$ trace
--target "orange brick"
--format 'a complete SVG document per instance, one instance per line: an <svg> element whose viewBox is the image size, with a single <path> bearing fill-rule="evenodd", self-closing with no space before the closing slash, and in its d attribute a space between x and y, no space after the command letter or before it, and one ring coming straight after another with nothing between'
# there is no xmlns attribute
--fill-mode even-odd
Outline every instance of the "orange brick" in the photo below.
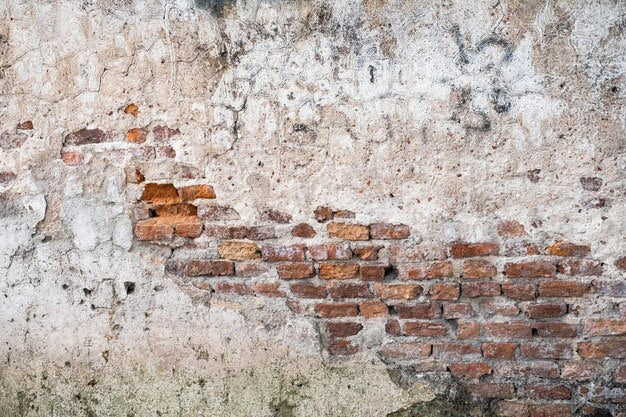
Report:
<svg viewBox="0 0 626 417"><path fill-rule="evenodd" d="M374 283L374 291L376 295L384 299L413 299L417 297L422 291L422 287L418 285L408 284L390 284Z"/></svg>
<svg viewBox="0 0 626 417"><path fill-rule="evenodd" d="M319 265L320 277L323 279L350 279L358 277L359 273L359 265L355 263L322 263Z"/></svg>
<svg viewBox="0 0 626 417"><path fill-rule="evenodd" d="M252 259L256 259L260 258L260 249L258 244L250 242L230 241L222 241L219 243L218 250L221 257L227 259L241 260Z"/></svg>
<svg viewBox="0 0 626 417"><path fill-rule="evenodd" d="M185 201L189 201L197 199L215 199L216 197L213 187L209 185L193 185L181 187L179 191L181 198Z"/></svg>
<svg viewBox="0 0 626 417"><path fill-rule="evenodd" d="M364 225L355 224L335 223L331 223L327 225L327 230L330 237L337 237L342 239L354 241L365 240L369 240L369 227Z"/></svg>

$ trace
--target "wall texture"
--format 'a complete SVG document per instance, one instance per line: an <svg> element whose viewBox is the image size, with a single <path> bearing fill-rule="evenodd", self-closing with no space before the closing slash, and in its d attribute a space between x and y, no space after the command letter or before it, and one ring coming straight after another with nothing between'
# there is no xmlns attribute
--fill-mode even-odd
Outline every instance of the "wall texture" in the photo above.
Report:
<svg viewBox="0 0 626 417"><path fill-rule="evenodd" d="M395 416L624 417L626 405L626 4L610 0L437 0L201 0L2 0L0 14L0 416Z"/></svg>

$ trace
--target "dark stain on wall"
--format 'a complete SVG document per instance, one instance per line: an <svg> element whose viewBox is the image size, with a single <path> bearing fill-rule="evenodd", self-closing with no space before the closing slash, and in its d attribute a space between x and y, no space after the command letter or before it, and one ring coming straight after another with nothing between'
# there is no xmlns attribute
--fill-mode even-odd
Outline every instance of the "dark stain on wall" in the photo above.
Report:
<svg viewBox="0 0 626 417"><path fill-rule="evenodd" d="M217 17L221 17L225 14L225 10L229 7L233 6L236 1L234 0L195 0L195 4L200 8L207 10L215 16Z"/></svg>

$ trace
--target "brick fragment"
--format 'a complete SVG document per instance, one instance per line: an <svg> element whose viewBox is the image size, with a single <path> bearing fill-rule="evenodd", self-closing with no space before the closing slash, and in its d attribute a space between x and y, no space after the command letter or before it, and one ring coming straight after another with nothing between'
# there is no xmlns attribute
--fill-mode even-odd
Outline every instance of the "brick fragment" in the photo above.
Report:
<svg viewBox="0 0 626 417"><path fill-rule="evenodd" d="M476 379L482 376L490 374L492 371L491 367L488 364L480 362L471 362L467 363L452 363L448 366L451 372L455 377Z"/></svg>
<svg viewBox="0 0 626 417"><path fill-rule="evenodd" d="M393 310L395 311L399 318L404 319L438 319L441 315L441 306L437 303L433 302L431 303L421 303L413 305L399 304L393 306Z"/></svg>
<svg viewBox="0 0 626 417"><path fill-rule="evenodd" d="M359 304L359 310L362 316L366 318L384 317L389 315L389 313L387 305L379 301L367 301Z"/></svg>
<svg viewBox="0 0 626 417"><path fill-rule="evenodd" d="M267 221L272 221L277 223L286 224L290 223L292 219L292 215L273 209L265 209L261 214L261 219Z"/></svg>
<svg viewBox="0 0 626 417"><path fill-rule="evenodd" d="M330 237L337 237L343 239L352 241L369 240L369 227L364 225L357 224L335 223L331 223L327 225L327 232Z"/></svg>
<svg viewBox="0 0 626 417"><path fill-rule="evenodd" d="M237 262L235 265L235 272L236 276L241 277L250 277L262 275L268 271L267 267L263 264L258 262Z"/></svg>
<svg viewBox="0 0 626 417"><path fill-rule="evenodd" d="M616 260L615 265L618 269L622 270L626 270L626 256L625 256Z"/></svg>
<svg viewBox="0 0 626 417"><path fill-rule="evenodd" d="M305 279L313 277L315 273L314 269L312 264L308 263L291 263L287 264L282 264L277 266L277 270L278 276L282 279Z"/></svg>
<svg viewBox="0 0 626 417"><path fill-rule="evenodd" d="M150 219L144 220L137 222L134 228L134 232L136 240L153 240L168 239L173 236L174 229L172 223L164 222L157 218L152 218Z"/></svg>
<svg viewBox="0 0 626 417"><path fill-rule="evenodd" d="M531 385L526 385L519 387L518 392L521 397L540 400L565 400L571 398L571 391L566 385L543 385L533 384Z"/></svg>
<svg viewBox="0 0 626 417"><path fill-rule="evenodd" d="M507 283L503 283L501 286L503 294L507 297L516 300L532 300L536 298L537 288L536 284L525 284Z"/></svg>
<svg viewBox="0 0 626 417"><path fill-rule="evenodd" d="M169 139L174 136L180 135L181 131L177 128L173 129L166 126L157 125L153 129L153 134L156 141L164 141Z"/></svg>
<svg viewBox="0 0 626 417"><path fill-rule="evenodd" d="M229 276L234 274L234 266L233 262L222 260L190 260L185 263L183 270L184 274L191 277L202 276Z"/></svg>
<svg viewBox="0 0 626 417"><path fill-rule="evenodd" d="M572 361L564 364L561 373L561 378L566 380L583 381L594 380L602 373L602 366L590 361Z"/></svg>
<svg viewBox="0 0 626 417"><path fill-rule="evenodd" d="M358 283L336 283L336 282L329 285L328 291L332 298L336 299L345 298L369 298L373 296L369 289L368 284Z"/></svg>
<svg viewBox="0 0 626 417"><path fill-rule="evenodd" d="M292 283L291 286L291 290L296 296L304 298L327 298L327 290L325 286L321 285L312 284L304 283Z"/></svg>
<svg viewBox="0 0 626 417"><path fill-rule="evenodd" d="M221 241L218 246L218 251L221 258L237 260L256 259L260 258L259 245L252 242L230 241Z"/></svg>
<svg viewBox="0 0 626 417"><path fill-rule="evenodd" d="M343 243L331 243L329 244L313 245L308 248L310 254L313 260L319 261L334 260L348 260L352 258L352 251L349 244Z"/></svg>
<svg viewBox="0 0 626 417"><path fill-rule="evenodd" d="M447 332L447 327L441 323L437 322L413 321L406 321L403 326L403 334L410 336L435 337L441 337L446 336Z"/></svg>
<svg viewBox="0 0 626 417"><path fill-rule="evenodd" d="M145 142L147 135L147 130L144 128L132 128L127 131L127 141L131 143L141 143Z"/></svg>
<svg viewBox="0 0 626 417"><path fill-rule="evenodd" d="M421 286L412 284L390 284L374 283L374 293L378 296L384 299L413 299L417 297L423 290Z"/></svg>
<svg viewBox="0 0 626 417"><path fill-rule="evenodd" d="M448 342L446 343L440 343L433 345L433 355L438 358L452 358L457 359L461 357L471 357L476 356L481 354L481 348L477 345L466 343L460 343Z"/></svg>
<svg viewBox="0 0 626 417"><path fill-rule="evenodd" d="M401 334L401 328L400 323L397 321L399 320L391 319L387 321L385 328L386 333L390 335L397 336Z"/></svg>
<svg viewBox="0 0 626 417"><path fill-rule="evenodd" d="M577 331L575 326L567 323L544 322L540 323L536 323L533 325L534 331L538 337L546 337L565 338L569 338L576 337Z"/></svg>
<svg viewBox="0 0 626 417"><path fill-rule="evenodd" d="M481 243L456 243L451 246L451 253L453 257L457 258L498 255L499 250L499 245L496 243L486 242Z"/></svg>
<svg viewBox="0 0 626 417"><path fill-rule="evenodd" d="M65 151L61 153L61 156L63 163L69 166L76 166L80 165L84 163L84 156L79 152L69 151Z"/></svg>
<svg viewBox="0 0 626 417"><path fill-rule="evenodd" d="M531 338L532 334L532 329L530 324L519 322L504 322L500 323L486 323L484 326L486 336L494 338Z"/></svg>
<svg viewBox="0 0 626 417"><path fill-rule="evenodd" d="M467 303L445 303L443 306L443 314L445 319L457 319L473 317L475 313L471 305Z"/></svg>
<svg viewBox="0 0 626 417"><path fill-rule="evenodd" d="M205 229L206 236L215 237L223 239L240 239L261 240L272 239L276 238L274 227L268 226L206 226Z"/></svg>
<svg viewBox="0 0 626 417"><path fill-rule="evenodd" d="M215 287L217 293L222 293L240 295L252 295L254 291L249 285L242 283L222 282L218 282Z"/></svg>
<svg viewBox="0 0 626 417"><path fill-rule="evenodd" d="M204 220L217 221L221 221L238 220L240 217L238 213L231 207L215 205L206 205L198 207L198 216Z"/></svg>
<svg viewBox="0 0 626 417"><path fill-rule="evenodd" d="M266 246L261 247L261 256L264 261L271 262L291 261L296 262L305 260L305 245L279 246Z"/></svg>
<svg viewBox="0 0 626 417"><path fill-rule="evenodd" d="M523 225L516 221L504 221L498 224L498 234L503 237L521 237L528 236Z"/></svg>
<svg viewBox="0 0 626 417"><path fill-rule="evenodd" d="M320 263L319 268L320 278L325 279L336 279L341 280L346 279L350 279L358 277L360 268L358 264L354 263Z"/></svg>
<svg viewBox="0 0 626 417"><path fill-rule="evenodd" d="M354 247L352 250L356 256L362 260L377 260L379 256L379 252L384 246L367 245L369 246L362 246Z"/></svg>
<svg viewBox="0 0 626 417"><path fill-rule="evenodd" d="M340 355L344 356L353 354L359 351L359 346L355 345L350 341L346 340L333 340L330 344L328 350L330 355Z"/></svg>
<svg viewBox="0 0 626 417"><path fill-rule="evenodd" d="M319 222L325 222L333 219L333 214L332 210L328 207L322 206L318 207L314 210L314 218Z"/></svg>
<svg viewBox="0 0 626 417"><path fill-rule="evenodd" d="M341 303L331 304L325 303L327 304L317 304L314 309L316 314L320 317L325 318L348 317L353 317L357 316L357 305L350 303Z"/></svg>
<svg viewBox="0 0 626 417"><path fill-rule="evenodd" d="M215 199L216 197L213 187L210 185L202 184L204 185L193 185L181 187L179 190L179 193L183 201L190 201L198 199Z"/></svg>
<svg viewBox="0 0 626 417"><path fill-rule="evenodd" d="M590 287L590 284L577 281L544 281L539 283L539 295L545 297L580 297L587 293Z"/></svg>
<svg viewBox="0 0 626 417"><path fill-rule="evenodd" d="M527 314L529 318L537 319L564 316L567 312L567 304L560 302L554 303L542 303L532 304L528 306L527 310Z"/></svg>
<svg viewBox="0 0 626 417"><path fill-rule="evenodd" d="M472 322L459 322L457 330L457 339L462 340L468 339L472 339L476 338L480 336L480 327L481 329L480 323Z"/></svg>
<svg viewBox="0 0 626 417"><path fill-rule="evenodd" d="M512 398L514 394L514 388L512 384L483 382L477 383L465 384L465 389L472 395L476 397L487 398Z"/></svg>
<svg viewBox="0 0 626 417"><path fill-rule="evenodd" d="M598 191L601 187L603 183L603 182L602 178L598 177L581 177L580 180L581 185L584 190L589 191Z"/></svg>
<svg viewBox="0 0 626 417"><path fill-rule="evenodd" d="M430 356L432 348L430 344L420 343L396 343L392 344L386 345L379 351L380 355L390 358L397 359L420 358L424 358Z"/></svg>
<svg viewBox="0 0 626 417"><path fill-rule="evenodd" d="M442 278L451 277L453 274L453 270L452 263L447 261L442 262L416 263L411 263L398 265L399 275L399 279L404 280L422 280Z"/></svg>
<svg viewBox="0 0 626 417"><path fill-rule="evenodd" d="M137 105L133 103L130 103L125 107L123 111L124 113L132 116L137 117L139 112L139 109Z"/></svg>
<svg viewBox="0 0 626 417"><path fill-rule="evenodd" d="M504 256L523 256L538 255L539 253L537 246L529 242L513 241L515 242L510 242L505 245L504 252Z"/></svg>
<svg viewBox="0 0 626 417"><path fill-rule="evenodd" d="M360 265L360 276L361 280L366 281L383 281L385 274L386 267L382 265Z"/></svg>
<svg viewBox="0 0 626 417"><path fill-rule="evenodd" d="M29 120L27 121L25 121L18 124L17 127L18 130L33 130L34 128L33 122Z"/></svg>
<svg viewBox="0 0 626 417"><path fill-rule="evenodd" d="M489 343L483 343L482 348L483 356L487 358L496 359L515 359L515 351L518 344L509 342L499 343L487 342Z"/></svg>
<svg viewBox="0 0 626 417"><path fill-rule="evenodd" d="M603 267L601 262L595 260L587 259L571 259L566 261L559 263L558 268L558 272L568 275L577 276L598 276L602 275L603 271Z"/></svg>
<svg viewBox="0 0 626 417"><path fill-rule="evenodd" d="M164 145L166 146L161 146L157 147L158 157L167 158L172 158L172 159L176 157L176 153L174 149L171 145Z"/></svg>
<svg viewBox="0 0 626 417"><path fill-rule="evenodd" d="M611 338L607 339L603 339L595 341L584 342L578 343L578 352L580 356L586 359L603 359L607 358L626 359L626 338Z"/></svg>
<svg viewBox="0 0 626 417"><path fill-rule="evenodd" d="M567 359L571 358L572 354L571 346L567 343L540 343L526 342L521 344L521 354L523 358L540 359Z"/></svg>
<svg viewBox="0 0 626 417"><path fill-rule="evenodd" d="M254 288L257 293L270 297L277 297L281 298L286 296L285 292L279 289L280 287L280 283L257 283Z"/></svg>
<svg viewBox="0 0 626 417"><path fill-rule="evenodd" d="M454 300L458 299L460 295L460 291L458 283L436 283L431 286L429 291L429 295L431 299L436 300Z"/></svg>
<svg viewBox="0 0 626 417"><path fill-rule="evenodd" d="M101 143L107 140L106 134L102 130L98 129L89 129L83 128L83 129L73 132L65 136L64 141L64 145L84 145Z"/></svg>
<svg viewBox="0 0 626 417"><path fill-rule="evenodd" d="M353 336L357 334L362 330L363 326L362 324L355 322L330 322L325 324L326 329L330 336L334 338L341 338L346 337Z"/></svg>
<svg viewBox="0 0 626 417"><path fill-rule="evenodd" d="M569 257L570 256L574 256L578 257L587 255L590 251L590 245L585 245L575 244L571 242L560 241L556 241L547 247L546 251L549 255Z"/></svg>
<svg viewBox="0 0 626 417"><path fill-rule="evenodd" d="M508 263L505 266L505 273L507 277L512 278L554 278L556 274L556 266L551 263L543 261L528 261L530 262Z"/></svg>
<svg viewBox="0 0 626 417"><path fill-rule="evenodd" d="M409 226L402 224L380 223L376 223L371 225L370 226L370 234L372 239L390 240L405 239L409 237L410 233Z"/></svg>
<svg viewBox="0 0 626 417"><path fill-rule="evenodd" d="M462 283L462 296L470 298L499 296L501 292L500 284L496 282L487 281L485 282L472 282Z"/></svg>
<svg viewBox="0 0 626 417"><path fill-rule="evenodd" d="M316 236L316 232L314 228L306 223L302 223L297 225L292 229L292 236L296 237L305 238L312 238Z"/></svg>
<svg viewBox="0 0 626 417"><path fill-rule="evenodd" d="M491 263L487 261L483 260L469 260L464 263L463 269L463 273L462 277L468 279L482 279L491 278L495 276L497 272L496 267Z"/></svg>
<svg viewBox="0 0 626 417"><path fill-rule="evenodd" d="M148 203L159 204L168 204L177 203L181 201L178 191L174 185L170 184L147 183L145 184L141 200Z"/></svg>

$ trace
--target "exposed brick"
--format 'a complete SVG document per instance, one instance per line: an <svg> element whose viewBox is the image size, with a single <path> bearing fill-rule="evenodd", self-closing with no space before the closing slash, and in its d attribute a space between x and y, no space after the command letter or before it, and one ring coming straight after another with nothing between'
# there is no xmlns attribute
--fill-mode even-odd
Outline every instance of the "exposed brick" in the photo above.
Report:
<svg viewBox="0 0 626 417"><path fill-rule="evenodd" d="M263 295L270 297L279 297L281 298L286 296L285 292L279 289L280 287L280 283L257 283L254 287L256 292Z"/></svg>
<svg viewBox="0 0 626 417"><path fill-rule="evenodd" d="M528 417L530 412L528 404L511 401L500 401L494 404L493 409L497 417Z"/></svg>
<svg viewBox="0 0 626 417"><path fill-rule="evenodd" d="M462 296L471 298L482 297L499 296L501 292L500 284L496 282L487 281L485 282L476 282L462 283Z"/></svg>
<svg viewBox="0 0 626 417"><path fill-rule="evenodd" d="M215 205L206 205L198 207L198 216L204 220L217 221L221 221L238 220L240 217L238 213L231 207Z"/></svg>
<svg viewBox="0 0 626 417"><path fill-rule="evenodd" d="M194 238L198 237L202 234L203 228L203 224L198 218L194 217L189 217L180 220L175 223L175 231L176 235L183 237Z"/></svg>
<svg viewBox="0 0 626 417"><path fill-rule="evenodd" d="M576 337L577 334L576 327L573 325L566 323L543 322L534 324L533 327L538 337L548 337L565 338L569 338Z"/></svg>
<svg viewBox="0 0 626 417"><path fill-rule="evenodd" d="M83 129L73 132L65 136L64 141L64 145L84 145L101 143L107 141L107 136L102 130L98 129L89 129L83 128Z"/></svg>
<svg viewBox="0 0 626 417"><path fill-rule="evenodd" d="M470 279L480 279L491 278L495 276L497 272L496 268L493 264L488 261L482 260L469 260L464 263L463 270L463 278Z"/></svg>
<svg viewBox="0 0 626 417"><path fill-rule="evenodd" d="M451 245L451 253L453 257L458 258L484 256L497 255L499 251L499 245L496 243L486 242L484 243L456 243Z"/></svg>
<svg viewBox="0 0 626 417"><path fill-rule="evenodd" d="M156 206L153 209L157 217L196 217L197 209L194 205L186 203L175 203L173 204L168 204Z"/></svg>
<svg viewBox="0 0 626 417"><path fill-rule="evenodd" d="M537 288L536 284L527 284L507 283L503 283L501 286L503 294L507 297L516 300L532 300L536 298Z"/></svg>
<svg viewBox="0 0 626 417"><path fill-rule="evenodd" d="M180 135L180 131L178 128L172 129L166 126L157 125L153 129L153 134L156 141L163 141L167 140L176 135Z"/></svg>
<svg viewBox="0 0 626 417"><path fill-rule="evenodd" d="M485 299L480 304L480 309L483 310L483 313L491 313L500 315L505 316L515 316L519 313L519 309L516 305L509 302L505 300L495 299Z"/></svg>
<svg viewBox="0 0 626 417"><path fill-rule="evenodd" d="M414 305L410 305L400 304L392 306L394 311L395 311L399 318L406 319L435 319L441 317L441 307L438 303L432 302L434 303L422 303Z"/></svg>
<svg viewBox="0 0 626 417"><path fill-rule="evenodd" d="M293 263L289 264L282 264L277 266L277 270L278 276L282 279L304 279L313 277L315 274L315 272L312 264L308 263Z"/></svg>
<svg viewBox="0 0 626 417"><path fill-rule="evenodd" d="M499 364L494 371L496 377L507 378L522 378L526 380L533 377L538 378L543 378L556 379L559 375L559 367L555 363L549 362L534 362L530 363L515 363Z"/></svg>
<svg viewBox="0 0 626 417"><path fill-rule="evenodd" d="M315 307L315 311L318 316L324 318L347 317L352 317L357 316L357 305L350 303L341 303L331 304L327 303L325 304L317 304Z"/></svg>
<svg viewBox="0 0 626 417"><path fill-rule="evenodd" d="M330 237L337 237L343 239L352 241L369 240L369 227L364 225L355 224L337 223L331 223L327 225L327 232Z"/></svg>
<svg viewBox="0 0 626 417"><path fill-rule="evenodd" d="M465 384L465 388L467 392L474 396L478 397L487 398L512 398L514 394L514 388L512 384L483 382L479 383L475 383Z"/></svg>
<svg viewBox="0 0 626 417"><path fill-rule="evenodd" d="M172 184L166 184L149 183L145 184L141 200L148 203L159 204L166 204L177 203L181 201L178 191Z"/></svg>
<svg viewBox="0 0 626 417"><path fill-rule="evenodd" d="M349 355L358 352L359 348L358 346L353 344L351 341L343 340L332 340L329 346L328 351L331 355Z"/></svg>
<svg viewBox="0 0 626 417"><path fill-rule="evenodd" d="M76 166L80 165L84 163L84 156L79 152L69 151L65 151L61 153L61 156L63 163L69 166Z"/></svg>
<svg viewBox="0 0 626 417"><path fill-rule="evenodd" d="M399 278L403 280L421 280L451 277L453 273L452 262L444 262L418 263L402 264L398 266L399 274Z"/></svg>
<svg viewBox="0 0 626 417"><path fill-rule="evenodd" d="M366 281L381 281L384 279L386 267L382 265L360 265L360 276L361 280Z"/></svg>
<svg viewBox="0 0 626 417"><path fill-rule="evenodd" d="M582 342L578 344L578 352L580 356L586 359L600 359L609 358L626 359L626 338L611 338L609 339L605 339L587 342Z"/></svg>
<svg viewBox="0 0 626 417"><path fill-rule="evenodd" d="M293 312L297 314L301 314L308 310L307 309L306 306L299 302L300 301L294 300L289 299L285 301L285 305Z"/></svg>
<svg viewBox="0 0 626 417"><path fill-rule="evenodd" d="M191 185L179 188L179 193L183 201L190 201L198 199L215 199L216 197L213 187L209 185Z"/></svg>
<svg viewBox="0 0 626 417"><path fill-rule="evenodd" d="M222 282L218 282L215 287L217 293L223 293L241 295L253 295L253 289L249 286L247 284L241 283Z"/></svg>
<svg viewBox="0 0 626 417"><path fill-rule="evenodd" d="M492 371L491 367L488 364L479 362L472 362L468 363L452 363L448 366L451 372L455 377L476 379L482 376L490 374Z"/></svg>
<svg viewBox="0 0 626 417"><path fill-rule="evenodd" d="M172 237L174 232L173 225L170 223L161 221L157 218L153 218L145 220L136 223L134 230L135 238L139 240L152 240L167 239Z"/></svg>
<svg viewBox="0 0 626 417"><path fill-rule="evenodd" d="M519 322L504 322L500 323L486 323L484 326L486 336L496 338L530 338L532 335L532 329L530 324Z"/></svg>
<svg viewBox="0 0 626 417"><path fill-rule="evenodd" d="M418 285L408 284L390 284L374 283L374 293L378 296L384 299L413 299L417 297L423 291L422 287Z"/></svg>
<svg viewBox="0 0 626 417"><path fill-rule="evenodd" d="M336 338L341 338L346 337L353 336L357 334L362 330L363 326L362 324L355 322L331 322L325 324L326 329L331 337Z"/></svg>
<svg viewBox="0 0 626 417"><path fill-rule="evenodd" d="M325 222L333 219L333 214L332 210L328 207L320 206L321 207L317 207L314 211L314 218L319 222Z"/></svg>
<svg viewBox="0 0 626 417"><path fill-rule="evenodd" d="M572 350L570 345L566 343L548 343L526 342L521 344L521 354L523 358L540 359L569 359L572 355Z"/></svg>
<svg viewBox="0 0 626 417"><path fill-rule="evenodd" d="M447 327L441 323L437 322L423 322L425 321L417 322L413 321L409 321L404 323L403 328L403 334L410 336L435 337L439 337L447 335Z"/></svg>
<svg viewBox="0 0 626 417"><path fill-rule="evenodd" d="M432 348L430 344L420 343L396 343L392 344L386 345L379 351L380 355L387 357L396 359L419 358L424 358L430 356Z"/></svg>
<svg viewBox="0 0 626 417"><path fill-rule="evenodd" d="M459 322L457 330L457 339L462 340L471 339L476 338L480 336L480 323L472 322Z"/></svg>
<svg viewBox="0 0 626 417"><path fill-rule="evenodd" d="M560 302L553 303L542 303L532 304L528 306L527 310L527 314L529 318L537 319L564 316L567 312L567 304Z"/></svg>
<svg viewBox="0 0 626 417"><path fill-rule="evenodd" d="M347 210L343 210L342 209L338 210L333 210L333 218L348 218L352 219L356 217L355 213L351 211Z"/></svg>
<svg viewBox="0 0 626 417"><path fill-rule="evenodd" d="M343 243L334 244L330 244L314 245L308 248L310 254L313 260L319 261L334 260L348 260L352 258L352 251L349 244Z"/></svg>
<svg viewBox="0 0 626 417"><path fill-rule="evenodd" d="M539 283L539 295L547 297L582 297L589 289L591 284L575 281L544 281Z"/></svg>
<svg viewBox="0 0 626 417"><path fill-rule="evenodd" d="M372 297L372 293L371 293L367 284L357 283L335 283L330 284L328 290L332 298L336 299L343 298L367 298Z"/></svg>
<svg viewBox="0 0 626 417"><path fill-rule="evenodd" d="M571 398L571 391L567 386L561 385L543 385L533 384L519 387L518 394L522 397L541 400L563 400Z"/></svg>
<svg viewBox="0 0 626 417"><path fill-rule="evenodd" d="M497 343L489 342L483 344L482 347L483 356L487 358L496 359L515 359L515 351L517 347L516 343L507 342L503 343Z"/></svg>
<svg viewBox="0 0 626 417"><path fill-rule="evenodd" d="M275 229L270 226L249 226L251 227L243 226L205 226L205 234L211 237L215 237L223 239L240 239L263 240L276 238Z"/></svg>
<svg viewBox="0 0 626 417"><path fill-rule="evenodd" d="M436 300L455 300L459 298L460 294L459 283L436 283L431 286L429 291L429 295L431 299Z"/></svg>
<svg viewBox="0 0 626 417"><path fill-rule="evenodd" d="M220 257L227 259L239 260L254 259L260 258L259 248L258 244L252 242L230 241L220 241L218 247Z"/></svg>
<svg viewBox="0 0 626 417"><path fill-rule="evenodd" d="M594 380L602 373L602 366L598 364L588 361L576 361L574 362L568 362L564 364L561 373L561 378L568 380L583 381Z"/></svg>
<svg viewBox="0 0 626 417"><path fill-rule="evenodd" d="M471 357L476 356L481 354L481 350L479 346L473 344L465 343L459 343L450 342L446 343L441 343L433 345L433 355L438 358L452 358L457 359L463 357Z"/></svg>
<svg viewBox="0 0 626 417"><path fill-rule="evenodd" d="M401 330L400 323L397 321L399 320L391 319L387 321L385 328L386 333L390 335L396 336L401 334Z"/></svg>
<svg viewBox="0 0 626 417"><path fill-rule="evenodd" d="M352 250L356 256L362 260L377 260L379 256L379 251L384 247L382 246L366 245L368 246L362 246L354 247Z"/></svg>
<svg viewBox="0 0 626 417"><path fill-rule="evenodd" d="M557 241L550 245L546 248L546 252L550 255L567 257L568 256L586 256L590 251L590 245L584 245L576 244L569 242L561 241Z"/></svg>
<svg viewBox="0 0 626 417"><path fill-rule="evenodd" d="M529 242L524 242L516 241L514 242L510 242L505 245L504 252L504 256L521 256L538 255L539 253L537 246Z"/></svg>
<svg viewBox="0 0 626 417"><path fill-rule="evenodd" d="M626 319L598 319L596 320L585 320L584 329L584 336L599 336L622 335L626 335Z"/></svg>
<svg viewBox="0 0 626 417"><path fill-rule="evenodd" d="M306 298L327 298L327 290L325 286L321 285L312 284L304 283L291 283L291 291L299 297Z"/></svg>
<svg viewBox="0 0 626 417"><path fill-rule="evenodd" d="M367 301L359 304L359 309L360 313L363 317L368 318L383 317L388 316L389 313L387 305L379 301Z"/></svg>
<svg viewBox="0 0 626 417"><path fill-rule="evenodd" d="M589 259L570 259L570 260L559 263L558 268L558 272L568 275L577 276L600 276L603 272L603 268L602 264L598 261Z"/></svg>
<svg viewBox="0 0 626 417"><path fill-rule="evenodd" d="M505 237L521 237L528 236L523 225L516 221L504 221L498 224L498 235Z"/></svg>
<svg viewBox="0 0 626 417"><path fill-rule="evenodd" d="M266 246L266 245L261 248L261 255L264 261L271 262L289 261L296 262L305 260L305 245L279 246Z"/></svg>
<svg viewBox="0 0 626 417"><path fill-rule="evenodd" d="M355 263L320 263L319 268L320 278L325 279L339 279L337 280L350 279L355 278L359 276L359 265Z"/></svg>
<svg viewBox="0 0 626 417"><path fill-rule="evenodd" d="M372 239L381 239L385 240L392 239L404 239L408 238L410 234L410 230L408 226L403 224L378 223L370 225L370 234Z"/></svg>
<svg viewBox="0 0 626 417"><path fill-rule="evenodd" d="M311 238L315 237L317 233L313 227L305 223L302 223L297 225L293 228L291 232L293 237L307 238Z"/></svg>
<svg viewBox="0 0 626 417"><path fill-rule="evenodd" d="M124 113L132 116L137 117L139 112L139 109L137 105L133 103L131 103L127 105L123 110Z"/></svg>
<svg viewBox="0 0 626 417"><path fill-rule="evenodd" d="M164 146L160 146L157 148L157 153L158 157L163 158L174 158L176 157L176 153L174 149L171 145L166 145Z"/></svg>
<svg viewBox="0 0 626 417"><path fill-rule="evenodd" d="M267 221L272 221L277 223L286 224L290 223L292 219L292 215L273 209L265 209L261 214L261 219Z"/></svg>
<svg viewBox="0 0 626 417"><path fill-rule="evenodd" d="M467 303L445 303L443 306L443 314L445 319L457 319L473 317L475 313L471 305Z"/></svg>
<svg viewBox="0 0 626 417"><path fill-rule="evenodd" d="M20 130L33 130L34 128L33 122L29 120L19 123L18 122L17 129Z"/></svg>
<svg viewBox="0 0 626 417"><path fill-rule="evenodd" d="M552 404L543 404L539 405L530 405L530 417L572 417L570 405Z"/></svg>
<svg viewBox="0 0 626 417"><path fill-rule="evenodd" d="M147 129L143 128L132 128L127 131L127 141L131 143L141 143L145 142L147 135Z"/></svg>
<svg viewBox="0 0 626 417"><path fill-rule="evenodd" d="M237 262L235 265L235 272L236 276L243 277L249 277L262 275L268 271L266 265L258 262Z"/></svg>
<svg viewBox="0 0 626 417"><path fill-rule="evenodd" d="M543 261L528 261L530 262L508 263L505 266L505 273L507 277L512 278L554 278L556 275L556 266L551 263Z"/></svg>

